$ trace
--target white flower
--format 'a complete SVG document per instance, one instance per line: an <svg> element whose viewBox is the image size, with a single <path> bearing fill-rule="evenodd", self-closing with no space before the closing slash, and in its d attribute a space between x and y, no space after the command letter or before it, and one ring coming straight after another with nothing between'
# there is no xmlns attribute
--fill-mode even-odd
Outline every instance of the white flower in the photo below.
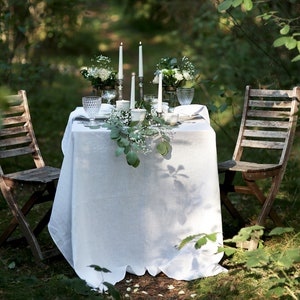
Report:
<svg viewBox="0 0 300 300"><path fill-rule="evenodd" d="M94 67L91 67L87 69L89 76L91 76L95 78L99 78L103 81L107 80L109 77L111 73L111 71L106 69Z"/></svg>
<svg viewBox="0 0 300 300"><path fill-rule="evenodd" d="M188 72L190 71L184 70L183 69L182 73L185 80L190 81L188 80L193 80L194 78L194 76L193 75Z"/></svg>
<svg viewBox="0 0 300 300"><path fill-rule="evenodd" d="M174 69L174 76L177 82L181 82L184 78L183 74L181 73L179 69Z"/></svg>

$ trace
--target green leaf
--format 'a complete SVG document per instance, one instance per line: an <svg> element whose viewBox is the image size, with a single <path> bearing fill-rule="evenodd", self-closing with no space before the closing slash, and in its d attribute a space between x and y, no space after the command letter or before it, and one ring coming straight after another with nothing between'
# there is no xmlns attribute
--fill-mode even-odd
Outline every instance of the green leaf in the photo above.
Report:
<svg viewBox="0 0 300 300"><path fill-rule="evenodd" d="M118 139L120 136L120 130L118 128L115 127L111 128L111 130L110 135L111 139Z"/></svg>
<svg viewBox="0 0 300 300"><path fill-rule="evenodd" d="M285 44L286 48L290 50L296 48L297 46L297 40L292 37L289 37Z"/></svg>
<svg viewBox="0 0 300 300"><path fill-rule="evenodd" d="M252 0L244 0L244 7L246 11L248 11L252 10L253 6L253 4Z"/></svg>
<svg viewBox="0 0 300 300"><path fill-rule="evenodd" d="M288 34L290 30L290 26L289 25L285 25L280 31L280 34L284 35Z"/></svg>
<svg viewBox="0 0 300 300"><path fill-rule="evenodd" d="M232 2L232 6L235 7L236 7L242 4L243 0L233 0Z"/></svg>
<svg viewBox="0 0 300 300"><path fill-rule="evenodd" d="M293 264L299 262L300 260L300 249L298 248L294 248L296 249L289 249L282 255L278 261L282 266L288 269L292 267Z"/></svg>
<svg viewBox="0 0 300 300"><path fill-rule="evenodd" d="M207 235L206 234L207 239L213 242L215 242L217 239L217 233L212 233Z"/></svg>
<svg viewBox="0 0 300 300"><path fill-rule="evenodd" d="M233 0L227 0L223 1L218 7L218 11L220 11L218 12L225 11L231 7L233 2Z"/></svg>
<svg viewBox="0 0 300 300"><path fill-rule="evenodd" d="M108 291L108 293L112 296L114 300L120 300L121 298L119 291L117 290L115 286L107 282L103 282L103 286L104 285L107 287Z"/></svg>
<svg viewBox="0 0 300 300"><path fill-rule="evenodd" d="M16 265L17 264L13 261L14 262L9 263L8 268L11 269L15 269Z"/></svg>
<svg viewBox="0 0 300 300"><path fill-rule="evenodd" d="M220 107L219 108L220 112L224 112L227 108L228 107L227 103L222 103Z"/></svg>
<svg viewBox="0 0 300 300"><path fill-rule="evenodd" d="M138 157L137 153L133 151L129 151L126 155L126 158L128 165L133 166L135 168L139 166L140 160Z"/></svg>
<svg viewBox="0 0 300 300"><path fill-rule="evenodd" d="M123 147L119 147L117 148L115 154L116 152L116 156L119 156L124 153L125 148Z"/></svg>
<svg viewBox="0 0 300 300"><path fill-rule="evenodd" d="M291 60L292 62L296 62L300 60L300 54L298 55Z"/></svg>
<svg viewBox="0 0 300 300"><path fill-rule="evenodd" d="M178 249L181 249L187 244L193 240L197 237L201 235L199 234L195 235L192 235L187 237L182 240L178 247Z"/></svg>
<svg viewBox="0 0 300 300"><path fill-rule="evenodd" d="M277 227L273 229L272 229L270 233L268 235L270 236L281 235L285 233L293 232L294 230L294 228L288 227Z"/></svg>
<svg viewBox="0 0 300 300"><path fill-rule="evenodd" d="M255 250L246 252L245 254L247 258L247 260L246 264L247 268L259 267L262 266L267 265L269 261L269 257L264 249L257 249Z"/></svg>
<svg viewBox="0 0 300 300"><path fill-rule="evenodd" d="M263 230L262 230L264 227L258 225L254 225L254 226L245 227L240 230L237 235L236 235L231 239L224 240L224 242L244 242L253 237L254 234L257 238L257 236L261 236L263 234Z"/></svg>
<svg viewBox="0 0 300 300"><path fill-rule="evenodd" d="M224 252L226 254L224 255L231 256L237 251L237 249L232 247L229 247L225 246L227 247L218 247L218 253Z"/></svg>
<svg viewBox="0 0 300 300"><path fill-rule="evenodd" d="M126 138L121 137L118 141L118 146L122 147L126 148L125 147L129 146L130 143L128 139Z"/></svg>
<svg viewBox="0 0 300 300"><path fill-rule="evenodd" d="M171 147L169 143L165 141L161 141L163 142L158 143L156 147L157 152L161 154L163 156L167 155Z"/></svg>
<svg viewBox="0 0 300 300"><path fill-rule="evenodd" d="M279 47L285 45L288 40L288 37L279 37L281 38L277 38L273 43L274 48L275 47Z"/></svg>
<svg viewBox="0 0 300 300"><path fill-rule="evenodd" d="M199 249L207 243L207 238L204 236L200 238L196 241L195 246L196 249Z"/></svg>

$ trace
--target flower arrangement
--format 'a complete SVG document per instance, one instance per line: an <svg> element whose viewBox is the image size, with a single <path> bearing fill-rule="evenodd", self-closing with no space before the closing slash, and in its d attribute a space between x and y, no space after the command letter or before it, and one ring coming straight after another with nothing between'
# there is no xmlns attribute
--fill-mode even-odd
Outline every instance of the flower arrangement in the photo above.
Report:
<svg viewBox="0 0 300 300"><path fill-rule="evenodd" d="M116 83L116 73L111 66L111 59L108 57L103 55L99 55L94 58L91 59L92 64L93 65L89 67L85 67L81 68L80 72L84 78L90 81L94 89L98 90L99 89L103 89L107 86L109 86L114 87Z"/></svg>
<svg viewBox="0 0 300 300"><path fill-rule="evenodd" d="M135 122L131 121L131 115L130 111L114 111L103 126L110 129L110 135L111 139L116 141L117 143L116 155L119 156L123 154L125 155L127 164L135 168L140 164L139 153L147 154L152 151L152 145L149 137L154 138L153 142L154 142L156 150L159 153L163 156L165 156L171 151L170 138L171 131L170 130L171 127L165 124L164 120L148 112L144 122Z"/></svg>
<svg viewBox="0 0 300 300"><path fill-rule="evenodd" d="M167 57L161 58L159 62L156 67L155 76L152 82L158 84L158 76L161 71L163 75L163 86L167 87L173 87L175 88L180 86L184 86L188 84L192 84L195 79L195 68L193 64L188 57L184 56L179 60L174 57Z"/></svg>

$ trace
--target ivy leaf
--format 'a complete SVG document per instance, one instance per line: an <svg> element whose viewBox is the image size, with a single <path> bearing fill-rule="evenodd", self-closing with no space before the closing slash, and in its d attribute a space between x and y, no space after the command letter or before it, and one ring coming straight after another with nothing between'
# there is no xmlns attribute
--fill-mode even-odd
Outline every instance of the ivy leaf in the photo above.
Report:
<svg viewBox="0 0 300 300"><path fill-rule="evenodd" d="M134 167L135 168L139 166L140 160L138 157L137 153L133 151L129 151L126 155L126 158L127 162L129 165Z"/></svg>

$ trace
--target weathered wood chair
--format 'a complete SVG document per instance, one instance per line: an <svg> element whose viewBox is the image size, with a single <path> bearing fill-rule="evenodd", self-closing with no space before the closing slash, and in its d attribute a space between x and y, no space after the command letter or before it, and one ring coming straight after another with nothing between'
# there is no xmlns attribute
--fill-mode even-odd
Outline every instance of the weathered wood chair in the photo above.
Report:
<svg viewBox="0 0 300 300"><path fill-rule="evenodd" d="M221 201L233 217L239 221L240 226L245 226L245 221L234 204L230 200L228 194L232 192L243 194L252 194L257 198L262 206L255 224L264 226L267 217L270 216L274 223L278 226L282 226L281 220L272 207L285 171L295 133L297 118L298 107L300 98L300 87L296 87L292 90L275 90L253 89L247 85L245 93L244 105L240 129L232 159L218 164L219 174L224 173L224 180L220 185ZM266 189L266 178L269 178L269 187L271 188ZM237 178L236 174L242 174L241 178Z"/></svg>
<svg viewBox="0 0 300 300"><path fill-rule="evenodd" d="M52 167L46 166L42 157L34 132L32 125L29 108L25 91L21 90L17 95L8 96L9 107L6 111L1 112L2 124L0 131L0 186L2 194L8 205L12 213L13 217L10 223L0 237L0 245L11 240L13 233L20 227L21 236L14 237L14 240L20 240L25 238L31 249L34 258L39 261L52 256L54 251L42 251L37 239L38 236L48 223L50 216L52 205L49 201L53 201L56 189L56 182L59 177L60 169ZM46 213L41 216L38 210L38 221L33 224L28 221L29 216L29 212L34 212L33 208L42 203L47 206ZM28 169L24 170L23 165L27 163L26 158L29 155L30 165ZM5 174L4 169L9 169L9 172ZM16 168L19 163L22 167Z"/></svg>

